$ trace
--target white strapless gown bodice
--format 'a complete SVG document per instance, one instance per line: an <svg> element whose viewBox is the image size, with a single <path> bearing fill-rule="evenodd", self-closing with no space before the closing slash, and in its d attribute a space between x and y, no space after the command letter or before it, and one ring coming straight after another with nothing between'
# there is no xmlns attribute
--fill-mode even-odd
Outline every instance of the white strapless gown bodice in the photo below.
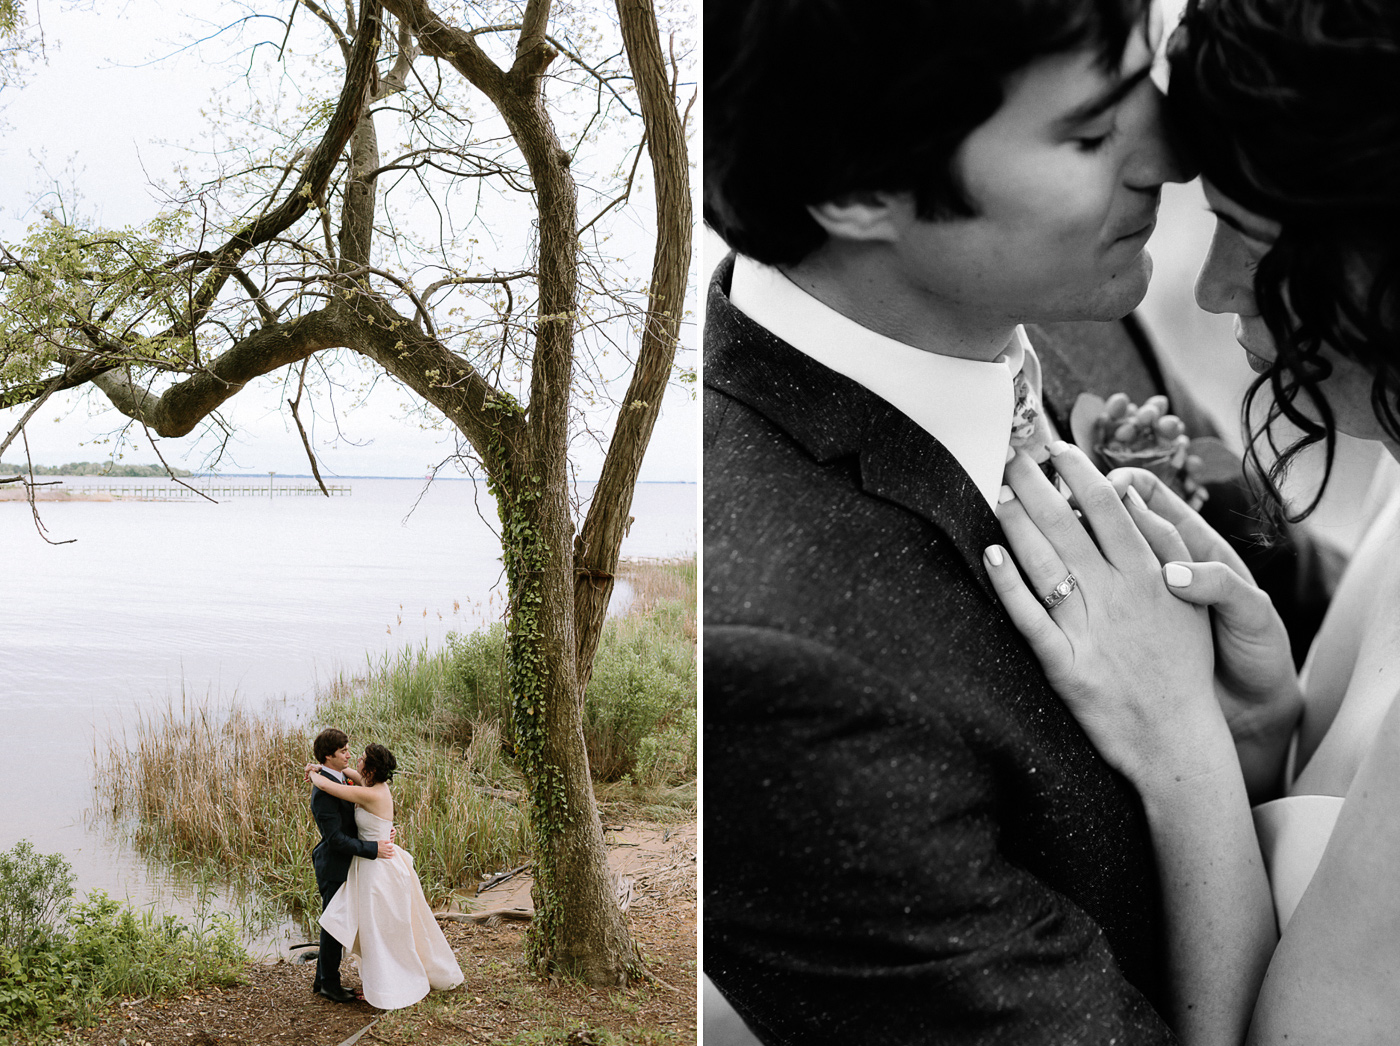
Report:
<svg viewBox="0 0 1400 1046"><path fill-rule="evenodd" d="M363 995L370 1004L383 1010L409 1006L426 996L430 990L447 990L464 982L462 971L429 907L414 868L412 854L396 845L393 859L353 859L345 884L339 889L321 917L321 925L359 959ZM356 806L355 817L360 839L374 841L388 838L393 823Z"/></svg>

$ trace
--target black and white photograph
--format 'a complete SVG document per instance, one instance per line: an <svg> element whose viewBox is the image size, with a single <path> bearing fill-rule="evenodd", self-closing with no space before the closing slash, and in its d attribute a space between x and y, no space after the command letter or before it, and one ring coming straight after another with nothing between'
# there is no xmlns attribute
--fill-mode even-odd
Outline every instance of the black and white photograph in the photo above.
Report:
<svg viewBox="0 0 1400 1046"><path fill-rule="evenodd" d="M710 0L704 6L702 564L702 1025L705 1044L1349 1044L1394 1042L1400 1033L1400 820L1400 471L1400 11L1382 0L884 0Z"/></svg>

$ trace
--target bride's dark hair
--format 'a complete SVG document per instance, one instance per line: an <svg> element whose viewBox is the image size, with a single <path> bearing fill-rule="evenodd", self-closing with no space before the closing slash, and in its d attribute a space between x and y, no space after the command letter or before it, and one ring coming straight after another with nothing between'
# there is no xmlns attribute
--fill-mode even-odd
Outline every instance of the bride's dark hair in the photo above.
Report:
<svg viewBox="0 0 1400 1046"><path fill-rule="evenodd" d="M1168 110L1180 142L1218 191L1249 210L1280 223L1281 233L1253 277L1256 303L1278 349L1274 364L1250 386L1242 410L1248 458L1280 516L1298 522L1315 510L1331 473L1336 442L1335 417L1319 385L1332 371L1321 351L1324 345L1363 365L1373 376L1371 405L1385 432L1400 442L1400 104L1400 6L1392 0L1190 0L1170 49L1171 69ZM1298 452L1320 441L1325 447L1324 481L1312 501L1291 516L1285 510L1278 486ZM1281 417L1295 424L1302 434L1280 449L1273 428ZM1262 423L1252 424L1254 402L1266 384L1273 395ZM1266 469L1260 460L1261 441L1276 458Z"/></svg>
<svg viewBox="0 0 1400 1046"><path fill-rule="evenodd" d="M395 757L385 746L375 743L366 746L364 753L364 766L363 771L370 784L385 782L392 780L397 766Z"/></svg>

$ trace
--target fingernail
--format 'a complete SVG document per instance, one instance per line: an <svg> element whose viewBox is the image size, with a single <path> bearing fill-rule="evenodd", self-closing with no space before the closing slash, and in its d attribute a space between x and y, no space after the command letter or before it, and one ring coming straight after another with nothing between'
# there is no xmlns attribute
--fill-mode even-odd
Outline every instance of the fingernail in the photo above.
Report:
<svg viewBox="0 0 1400 1046"><path fill-rule="evenodd" d="M989 563L995 567L1000 567L1003 563L1003 553L1001 548L995 544L986 548L984 554Z"/></svg>
<svg viewBox="0 0 1400 1046"><path fill-rule="evenodd" d="M1062 440L1054 440L1047 444L1047 449L1051 456L1057 456L1068 449L1069 444Z"/></svg>
<svg viewBox="0 0 1400 1046"><path fill-rule="evenodd" d="M1005 462L1008 463L1015 457L1016 449L1013 445L1008 445L1005 457Z"/></svg>
<svg viewBox="0 0 1400 1046"><path fill-rule="evenodd" d="M998 504L1004 504L1015 499L1015 492L1007 485L1002 485L998 497Z"/></svg>
<svg viewBox="0 0 1400 1046"><path fill-rule="evenodd" d="M1130 485L1125 496L1131 502L1134 507L1145 511L1148 507L1135 487ZM1187 581L1182 583L1189 583L1189 571Z"/></svg>
<svg viewBox="0 0 1400 1046"><path fill-rule="evenodd" d="M1172 587L1186 587L1192 582L1193 576L1192 571L1185 565L1178 563L1169 563L1164 568L1164 577L1167 584Z"/></svg>

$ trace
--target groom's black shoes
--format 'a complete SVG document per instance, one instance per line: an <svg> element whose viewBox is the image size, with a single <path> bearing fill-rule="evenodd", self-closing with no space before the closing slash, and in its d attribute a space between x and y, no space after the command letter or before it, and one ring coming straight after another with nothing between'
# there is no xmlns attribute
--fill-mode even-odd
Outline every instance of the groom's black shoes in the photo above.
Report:
<svg viewBox="0 0 1400 1046"><path fill-rule="evenodd" d="M341 1003L352 1003L357 1001L356 995L346 990L342 987L338 985L332 986L327 985L320 988L318 994L334 1002Z"/></svg>

